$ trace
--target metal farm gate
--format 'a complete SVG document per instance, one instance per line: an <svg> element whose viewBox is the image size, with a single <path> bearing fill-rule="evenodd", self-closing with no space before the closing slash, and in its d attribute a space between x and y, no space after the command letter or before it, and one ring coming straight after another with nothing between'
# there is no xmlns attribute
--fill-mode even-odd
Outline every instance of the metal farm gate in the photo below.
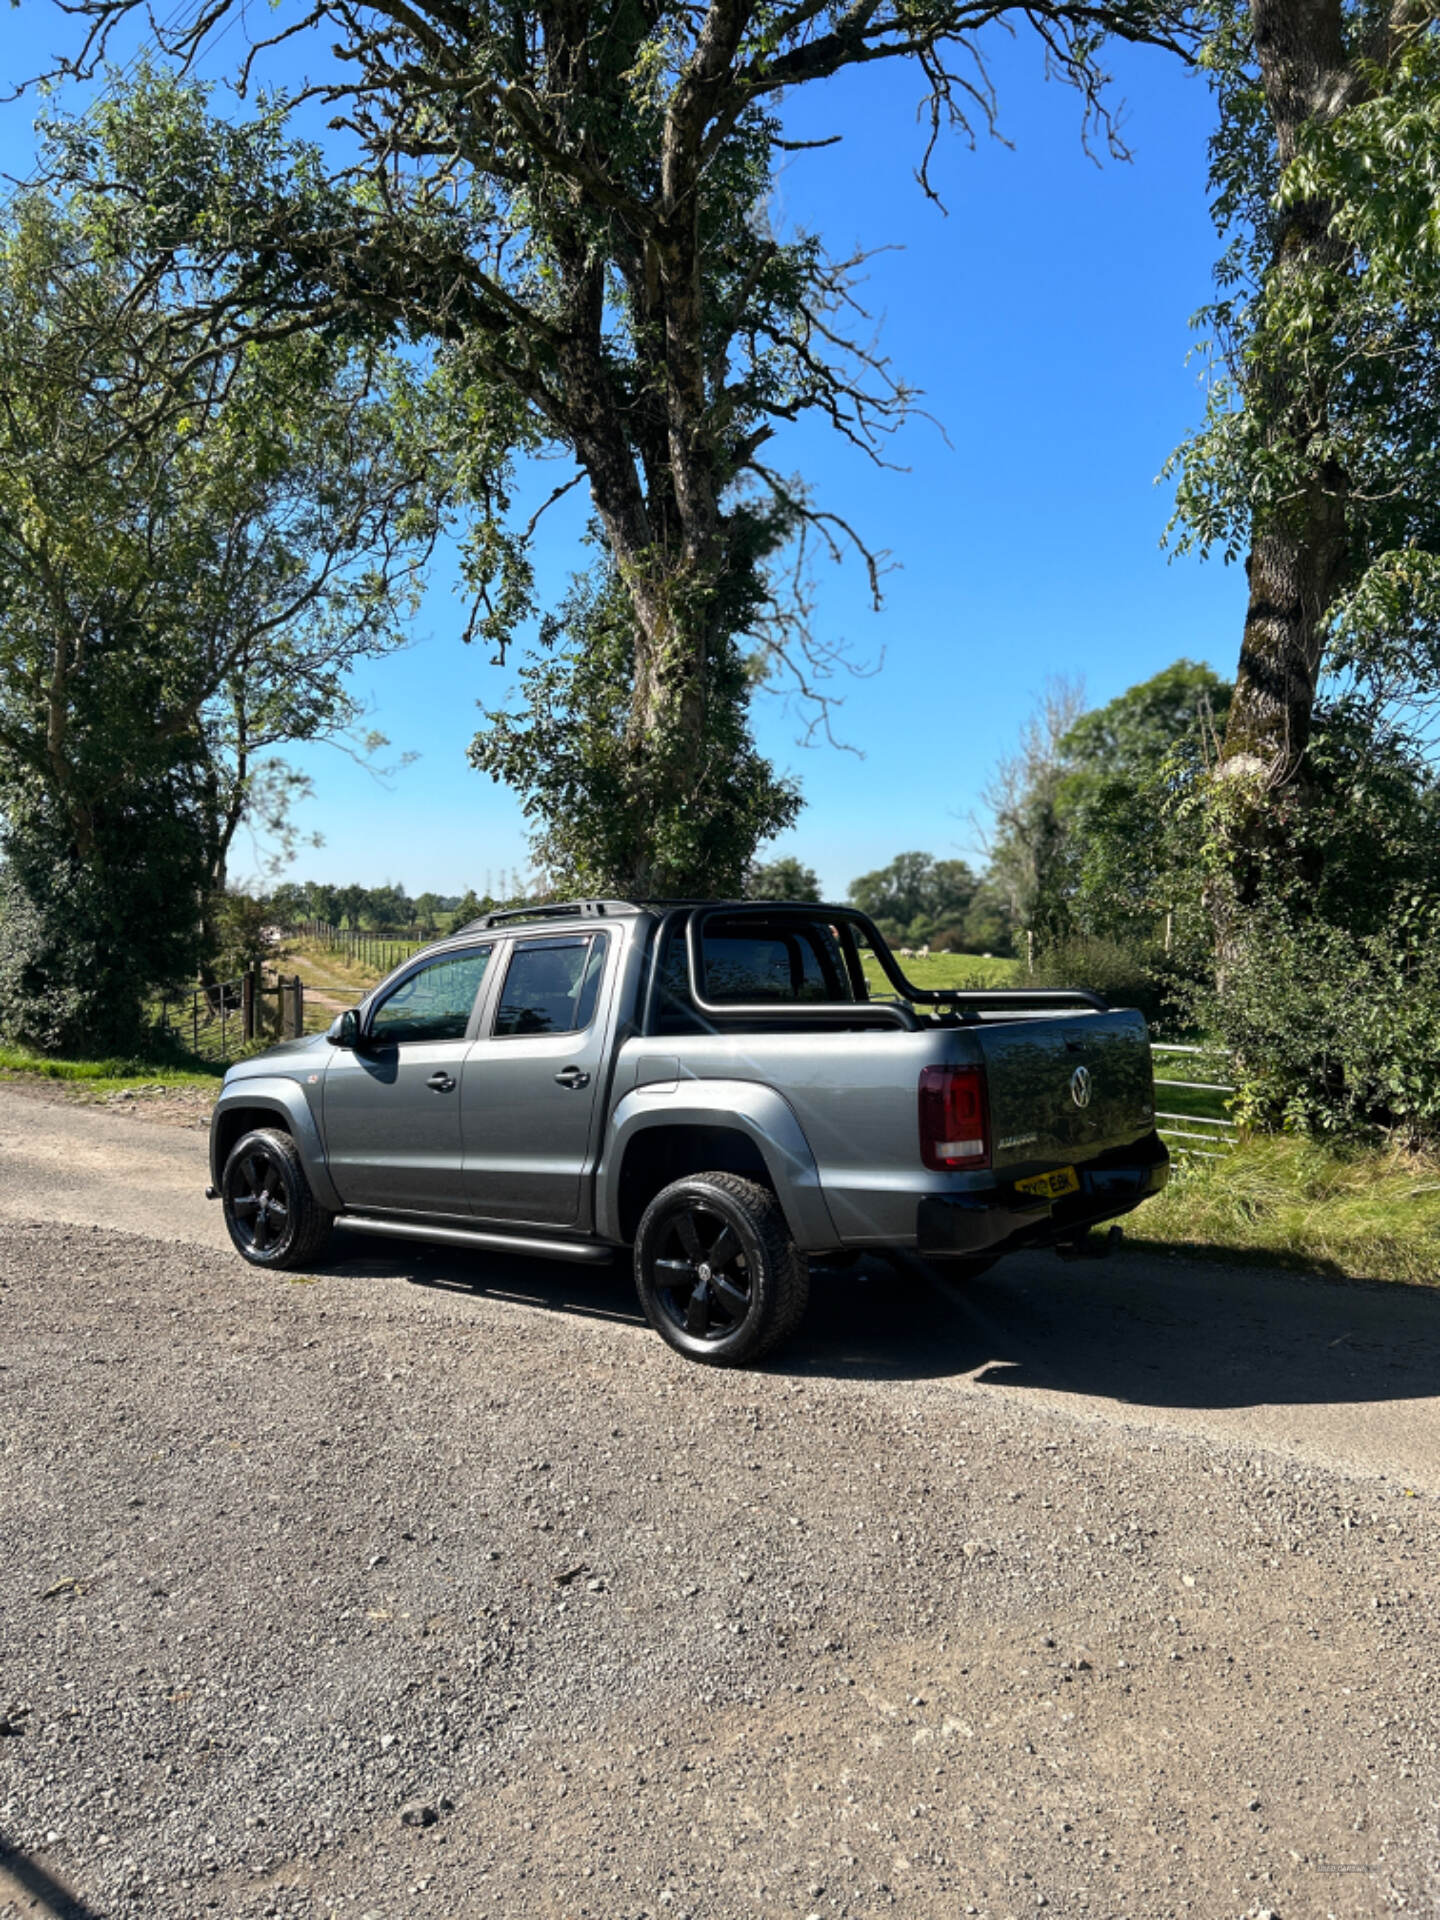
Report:
<svg viewBox="0 0 1440 1920"><path fill-rule="evenodd" d="M267 977L257 969L229 981L199 987L182 996L162 1001L156 1024L157 1032L194 1056L213 1061L229 1061L254 1042L304 1035L304 989L300 975Z"/></svg>
<svg viewBox="0 0 1440 1920"><path fill-rule="evenodd" d="M1230 1056L1223 1048L1153 1042L1158 1131L1177 1160L1221 1160L1233 1150L1238 1136L1238 1127L1226 1108L1225 1099L1237 1090L1229 1078L1232 1068Z"/></svg>

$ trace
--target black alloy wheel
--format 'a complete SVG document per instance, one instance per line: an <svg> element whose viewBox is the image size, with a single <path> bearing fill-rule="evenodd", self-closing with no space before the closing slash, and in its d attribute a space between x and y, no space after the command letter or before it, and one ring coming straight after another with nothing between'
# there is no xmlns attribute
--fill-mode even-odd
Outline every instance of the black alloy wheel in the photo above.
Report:
<svg viewBox="0 0 1440 1920"><path fill-rule="evenodd" d="M305 1265L319 1252L330 1232L334 1216L319 1206L314 1197L293 1138L282 1130L266 1128L245 1134L231 1151L222 1174L221 1195L226 1226L236 1250L251 1264L271 1268L291 1268Z"/></svg>
<svg viewBox="0 0 1440 1920"><path fill-rule="evenodd" d="M691 1338L717 1342L729 1337L742 1327L754 1304L754 1283L740 1239L731 1224L711 1208L698 1201L671 1214L666 1221L653 1262L657 1301L669 1320Z"/></svg>
<svg viewBox="0 0 1440 1920"><path fill-rule="evenodd" d="M291 1210L279 1161L258 1144L238 1160L227 1193L228 1210L234 1217L233 1233L246 1253L273 1259L292 1230Z"/></svg>
<svg viewBox="0 0 1440 1920"><path fill-rule="evenodd" d="M653 1199L641 1220L635 1246L636 1287L649 1323L673 1348L690 1359L713 1365L742 1365L757 1359L799 1325L808 1298L809 1264L795 1245L776 1194L767 1187L739 1175L717 1172L692 1175L673 1183Z"/></svg>

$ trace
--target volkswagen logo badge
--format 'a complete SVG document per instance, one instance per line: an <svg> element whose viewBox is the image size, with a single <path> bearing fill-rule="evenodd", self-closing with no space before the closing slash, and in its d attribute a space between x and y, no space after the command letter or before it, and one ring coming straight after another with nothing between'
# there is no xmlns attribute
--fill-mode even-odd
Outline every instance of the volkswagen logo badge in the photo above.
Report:
<svg viewBox="0 0 1440 1920"><path fill-rule="evenodd" d="M1090 1102L1092 1091L1092 1083L1089 1069L1082 1065L1077 1067L1070 1080L1070 1090L1073 1101L1078 1108L1086 1108Z"/></svg>

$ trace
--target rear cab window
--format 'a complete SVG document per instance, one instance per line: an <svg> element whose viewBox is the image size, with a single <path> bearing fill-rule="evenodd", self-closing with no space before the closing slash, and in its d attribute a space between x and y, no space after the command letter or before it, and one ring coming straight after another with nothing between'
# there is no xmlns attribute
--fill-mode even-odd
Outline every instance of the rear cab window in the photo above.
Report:
<svg viewBox="0 0 1440 1920"><path fill-rule="evenodd" d="M834 1003L853 1004L866 997L856 961L854 977L837 929L820 919L736 912L707 914L702 939L702 996L712 1002L738 1005ZM677 923L668 930L659 963L657 1022L660 1032L705 1031L706 1023L690 1000L686 925Z"/></svg>

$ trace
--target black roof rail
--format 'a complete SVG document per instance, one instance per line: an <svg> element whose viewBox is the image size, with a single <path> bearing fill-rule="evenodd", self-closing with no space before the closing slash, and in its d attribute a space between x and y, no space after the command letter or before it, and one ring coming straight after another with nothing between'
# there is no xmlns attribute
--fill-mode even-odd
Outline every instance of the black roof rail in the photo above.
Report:
<svg viewBox="0 0 1440 1920"><path fill-rule="evenodd" d="M485 930L501 924L518 920L585 917L598 918L635 913L641 910L637 903L612 899L590 899L562 903L546 904L492 911L467 924L456 932L463 933Z"/></svg>
<svg viewBox="0 0 1440 1920"><path fill-rule="evenodd" d="M494 910L456 929L455 934L473 932L515 920L572 917L602 917L635 914L653 909L698 908L739 911L784 909L796 913L832 912L847 913L851 909L822 903L707 896L637 896L631 899L584 899L560 903L543 903L517 908Z"/></svg>

